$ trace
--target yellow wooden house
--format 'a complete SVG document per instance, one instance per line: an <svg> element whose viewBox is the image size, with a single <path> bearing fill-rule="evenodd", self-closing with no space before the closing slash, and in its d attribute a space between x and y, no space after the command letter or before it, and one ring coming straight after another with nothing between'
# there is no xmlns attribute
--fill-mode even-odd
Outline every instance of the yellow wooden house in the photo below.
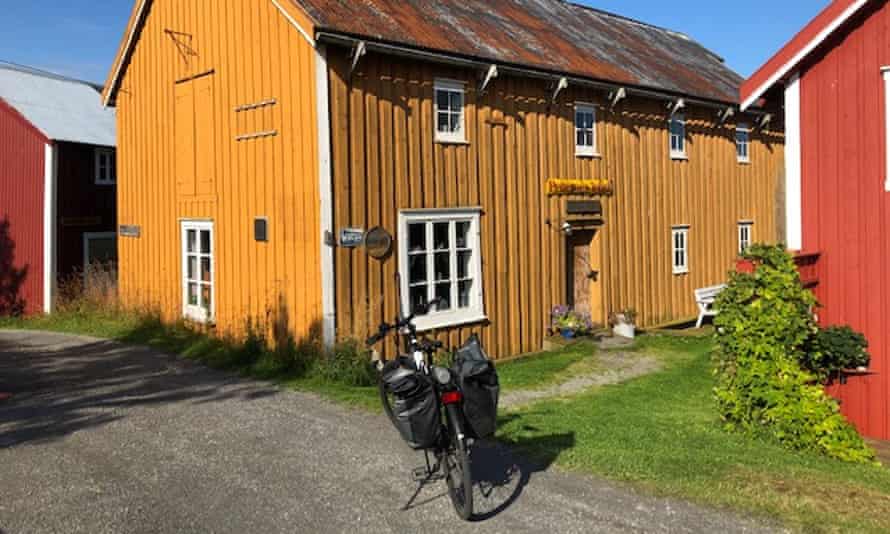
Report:
<svg viewBox="0 0 890 534"><path fill-rule="evenodd" d="M539 350L548 332L552 307L568 304L602 325L612 312L634 307L643 327L695 317L693 290L723 281L741 247L779 238L775 208L784 149L780 126L768 110L738 111L737 92L742 80L717 55L677 32L563 1L405 0L138 0L103 94L106 105L117 106L120 288L126 304L158 308L168 320L184 317L237 335L250 321L303 337L365 336L400 308L441 298L439 307L416 322L453 346L477 332L493 356L506 357Z"/></svg>

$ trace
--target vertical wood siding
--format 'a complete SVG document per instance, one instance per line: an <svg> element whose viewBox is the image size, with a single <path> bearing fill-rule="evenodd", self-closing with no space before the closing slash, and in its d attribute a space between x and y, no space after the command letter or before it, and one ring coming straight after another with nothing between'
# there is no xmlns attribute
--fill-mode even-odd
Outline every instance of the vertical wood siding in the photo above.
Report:
<svg viewBox="0 0 890 534"><path fill-rule="evenodd" d="M398 240L396 220L399 209L482 206L481 220L484 304L489 324L457 328L438 333L451 346L475 331L496 358L540 350L548 326L550 308L565 302L565 237L557 230L565 217L565 198L545 196L544 183L549 178L607 178L614 183L614 195L603 198L605 224L596 257L602 258L603 307L607 312L630 306L639 311L642 325L652 325L695 316L693 289L723 282L737 252L737 222L744 219L754 220L753 239L768 243L776 240L775 200L777 179L783 165L783 138L777 133L757 131L752 136L750 166L737 163L734 140L735 124L716 125L716 111L692 108L686 112L689 162L670 161L665 104L632 97L610 112L603 93L574 88L564 91L555 105L549 103L550 88L542 81L509 77L496 78L485 95L478 94L476 72L368 54L350 78L347 50L332 48L329 60L335 219L335 228L385 226ZM385 262L369 258L361 248L336 250L337 326L340 335L366 335L380 320L393 318L397 308L394 278L398 248ZM466 81L466 145L441 145L433 140L433 82L439 77ZM575 101L596 103L599 159L575 158L573 117ZM671 261L671 225L689 224L689 275L673 276Z"/></svg>
<svg viewBox="0 0 890 534"><path fill-rule="evenodd" d="M121 292L126 304L158 308L168 320L180 317L182 309L180 219L211 219L215 225L216 322L220 333L241 333L248 320L260 321L282 333L284 325L298 336L306 336L321 317L320 282L317 143L315 115L315 72L314 51L268 0L158 0L153 3L118 95L119 151L119 224L141 226L140 238L119 238ZM185 137L194 149L178 144L176 95L185 84L194 84L196 135ZM183 158L194 157L194 192L178 190ZM261 243L253 240L253 218L269 217L269 242ZM275 130L276 136L237 141L235 136ZM238 112L236 107L273 99L276 104ZM175 82L210 71L214 73L177 85Z"/></svg>
<svg viewBox="0 0 890 534"><path fill-rule="evenodd" d="M0 99L0 314L4 313L4 304L23 299L26 313L37 313L43 309L43 241L45 150L46 139L19 114Z"/></svg>
<svg viewBox="0 0 890 534"><path fill-rule="evenodd" d="M864 434L890 440L890 335L890 284L886 272L890 254L890 196L884 189L885 171L884 84L880 69L890 63L887 53L890 4L878 2L851 21L850 30L839 34L826 44L824 55L814 58L801 77L801 98L803 238L805 250L821 252L817 296L824 307L818 312L823 325L848 324L866 334L872 359L871 368L876 374L865 377L852 377L846 385L834 388L832 392L840 399L843 411Z"/></svg>

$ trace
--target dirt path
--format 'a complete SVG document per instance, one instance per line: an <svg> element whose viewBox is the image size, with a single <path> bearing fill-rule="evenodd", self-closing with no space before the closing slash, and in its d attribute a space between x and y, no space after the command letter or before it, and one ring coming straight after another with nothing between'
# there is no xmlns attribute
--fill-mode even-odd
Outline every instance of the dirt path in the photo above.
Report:
<svg viewBox="0 0 890 534"><path fill-rule="evenodd" d="M539 389L510 391L503 393L499 405L504 408L508 408L526 405L539 400L555 397L561 397L578 393L594 387L621 383L641 376L659 371L662 367L661 363L654 357L621 351L601 351L596 354L598 368L586 374L576 376L566 381Z"/></svg>

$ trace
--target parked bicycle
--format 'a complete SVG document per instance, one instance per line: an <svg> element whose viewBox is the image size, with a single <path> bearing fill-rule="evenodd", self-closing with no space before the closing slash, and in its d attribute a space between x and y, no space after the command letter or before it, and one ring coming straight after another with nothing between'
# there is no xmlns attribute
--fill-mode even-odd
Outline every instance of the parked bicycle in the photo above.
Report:
<svg viewBox="0 0 890 534"><path fill-rule="evenodd" d="M394 331L402 337L404 353L389 362L375 357L380 371L379 392L384 411L403 438L413 449L425 451L425 465L413 471L414 480L420 483L444 478L454 508L462 519L469 520L473 514L472 448L475 440L493 435L495 430L499 387L496 371L475 335L456 351L450 367L439 365L434 356L443 349L443 342L419 338L413 322L418 312L428 314L442 302L434 301L406 317L400 312L393 324L381 324L377 333L366 340L369 347L377 344Z"/></svg>

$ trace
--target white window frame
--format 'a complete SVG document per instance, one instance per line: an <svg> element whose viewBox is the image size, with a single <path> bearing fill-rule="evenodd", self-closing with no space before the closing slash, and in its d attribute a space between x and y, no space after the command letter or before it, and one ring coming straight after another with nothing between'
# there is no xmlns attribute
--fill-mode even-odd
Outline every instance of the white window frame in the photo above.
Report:
<svg viewBox="0 0 890 534"><path fill-rule="evenodd" d="M676 275L685 274L689 273L689 225L672 226L671 239L671 244L672 272Z"/></svg>
<svg viewBox="0 0 890 534"><path fill-rule="evenodd" d="M97 147L94 151L94 180L96 185L116 185L116 151L112 148L107 148Z"/></svg>
<svg viewBox="0 0 890 534"><path fill-rule="evenodd" d="M750 150L751 146L750 139L751 130L747 124L739 124L736 129L735 133L735 137L737 160L739 163L746 164L750 163ZM744 141L739 140L740 133L745 135ZM741 148L744 147L744 154L742 154Z"/></svg>
<svg viewBox="0 0 890 534"><path fill-rule="evenodd" d="M598 140L597 131L597 123L596 110L594 104L581 103L579 102L574 105L574 124L575 146L575 153L576 157L600 157L597 145ZM579 127L578 116L581 113L592 115L592 127L589 129ZM578 143L578 135L581 130L589 130L591 133L592 145L582 145Z"/></svg>
<svg viewBox="0 0 890 534"><path fill-rule="evenodd" d="M738 250L739 254L743 253L750 247L753 242L753 228L754 224L753 221L748 220L738 221Z"/></svg>
<svg viewBox="0 0 890 534"><path fill-rule="evenodd" d="M117 241L117 233L112 231L113 232L83 232L83 265L85 270L88 265L89 257L89 245L91 240L103 239L107 239L111 238Z"/></svg>
<svg viewBox="0 0 890 534"><path fill-rule="evenodd" d="M688 159L686 148L686 139L687 135L686 128L686 122L685 115L681 114L675 114L668 120L669 145L670 155L671 159L678 160L684 160ZM678 136L673 133L672 128L675 122L679 123L682 127L682 135ZM674 149L674 140L676 137L679 141L680 149Z"/></svg>
<svg viewBox="0 0 890 534"><path fill-rule="evenodd" d="M485 321L486 317L484 310L480 225L481 207L465 208L414 210L402 210L399 215L399 232L398 247L400 279L403 311L407 314L413 312L410 308L410 277L408 244L409 238L409 223L427 223L426 245L427 265L427 303L435 296L435 279L434 252L432 223L450 221L450 262L452 309L447 311L431 311L429 315L417 317L414 321L418 331L423 331ZM455 235L455 225L456 221L468 221L470 225L467 236L467 249L472 251L468 272L474 282L470 297L470 305L466 308L458 308L458 282L457 253Z"/></svg>
<svg viewBox="0 0 890 534"><path fill-rule="evenodd" d="M882 76L884 83L885 128L885 162L886 166L885 175L885 191L890 192L890 66L885 66L881 68Z"/></svg>
<svg viewBox="0 0 890 534"><path fill-rule="evenodd" d="M216 248L214 222L206 220L180 220L181 255L181 287L183 310L183 316L188 319L204 323L212 322L215 318L216 298L215 286L216 272L215 260ZM198 285L198 305L190 305L188 301L188 286L191 281L188 277L188 259L190 255L198 257L197 273L200 278L201 258L210 257L210 282L204 282L198 279L194 280ZM197 240L198 252L187 252L187 233L190 229L198 232ZM200 251L200 231L210 231L210 253L204 253ZM209 285L211 302L209 311L200 305L203 293L200 288L204 285Z"/></svg>
<svg viewBox="0 0 890 534"><path fill-rule="evenodd" d="M465 83L456 80L436 79L434 83L433 105L434 109L433 125L436 142L442 143L463 144L467 144L466 133L466 88ZM450 131L444 132L439 130L438 126L440 113L448 113L452 115L458 113L449 108L448 110L440 110L438 103L438 94L443 91L449 92L449 103L451 93L459 93L461 97L461 108L459 112L459 129L456 131Z"/></svg>

